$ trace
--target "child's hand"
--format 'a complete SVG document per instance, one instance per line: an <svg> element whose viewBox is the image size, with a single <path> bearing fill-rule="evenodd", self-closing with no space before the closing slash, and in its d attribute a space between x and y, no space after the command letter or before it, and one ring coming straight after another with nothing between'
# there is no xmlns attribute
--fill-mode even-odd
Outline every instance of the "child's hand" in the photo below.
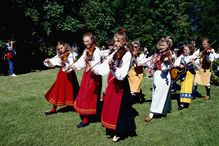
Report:
<svg viewBox="0 0 219 146"><path fill-rule="evenodd" d="M50 63L50 60L48 58L44 60L44 63Z"/></svg>
<svg viewBox="0 0 219 146"><path fill-rule="evenodd" d="M67 65L63 62L61 62L61 66L64 67Z"/></svg>

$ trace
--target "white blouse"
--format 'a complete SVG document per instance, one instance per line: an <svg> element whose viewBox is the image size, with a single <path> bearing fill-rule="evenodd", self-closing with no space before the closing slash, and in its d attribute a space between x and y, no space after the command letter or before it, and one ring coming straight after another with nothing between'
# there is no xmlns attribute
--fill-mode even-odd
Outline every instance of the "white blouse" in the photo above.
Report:
<svg viewBox="0 0 219 146"><path fill-rule="evenodd" d="M198 58L200 53L200 49L199 49L195 51L192 56L194 57L192 58L196 59L195 61L195 66L199 69L201 65L200 63L200 59L197 59L195 58ZM207 57L207 61L210 62L211 62L217 59L217 56L214 49L212 49L210 53Z"/></svg>
<svg viewBox="0 0 219 146"><path fill-rule="evenodd" d="M44 62L44 65L47 67L53 67L58 66L62 66L62 68L63 71L65 71L69 72L73 70L68 70L69 66L73 64L73 63L76 59L77 58L77 54L75 52L71 52L68 56L67 60L66 61L62 61L60 57L59 57L57 53L57 55L53 57L48 59L49 60L48 62ZM64 64L64 65L63 67L62 64L63 62Z"/></svg>
<svg viewBox="0 0 219 146"><path fill-rule="evenodd" d="M188 56L180 55L175 61L173 66L180 66L181 62L183 64L187 64L192 61L193 58L194 60L194 56L192 55Z"/></svg>
<svg viewBox="0 0 219 146"><path fill-rule="evenodd" d="M145 59L145 55L143 54L138 55L140 56L134 57L132 58L132 62L138 63L136 64L131 64L135 67L141 62Z"/></svg>
<svg viewBox="0 0 219 146"><path fill-rule="evenodd" d="M72 69L79 70L80 70L86 67L86 61L85 63L86 54L88 50L89 49L85 49L81 57L74 63L72 67L74 68ZM100 62L100 49L97 47L95 47L95 49L93 53L92 60L91 59L90 63L92 70L95 70L96 68L97 67L93 65L98 64L96 63Z"/></svg>
<svg viewBox="0 0 219 146"><path fill-rule="evenodd" d="M128 51L125 53L120 62L117 59L115 62L115 71L111 70L110 69L109 64L109 60L113 58L113 54L114 55L116 51L114 52L109 56L105 59L103 63L97 65L95 70L94 72L99 75L103 76L109 74L110 70L111 72L115 78L119 80L123 80L127 75L130 68L132 56L130 52Z"/></svg>

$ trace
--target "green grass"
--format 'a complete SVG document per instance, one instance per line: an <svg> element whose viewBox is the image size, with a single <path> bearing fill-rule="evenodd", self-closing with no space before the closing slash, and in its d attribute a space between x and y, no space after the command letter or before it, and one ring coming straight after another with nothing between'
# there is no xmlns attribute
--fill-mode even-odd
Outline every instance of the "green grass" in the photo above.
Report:
<svg viewBox="0 0 219 146"><path fill-rule="evenodd" d="M137 136L135 137L128 138L117 143L113 143L112 140L106 137L104 128L102 128L101 123L92 123L87 127L80 129L76 129L76 124L80 122L79 116L74 112L57 113L57 114L45 117L43 112L50 109L51 105L45 100L44 95L54 81L57 74L58 68L41 71L38 71L26 74L19 75L15 78L4 76L0 76L0 146L25 146L40 145L44 146L77 145L102 145L112 145L151 146L217 146L219 143L219 86L212 86L212 98L207 101L200 98L193 100L188 110L177 111L177 104L176 100L172 100L172 112L168 114L166 118L155 119L150 123L144 122L145 117L149 112L150 102L146 102L142 104L134 104L133 107L138 111L139 115L135 118L137 129ZM151 100L151 93L150 89L152 80L144 78L142 89L147 100ZM204 87L199 87L198 89L203 95L205 92ZM80 81L82 72L77 72L79 82Z"/></svg>

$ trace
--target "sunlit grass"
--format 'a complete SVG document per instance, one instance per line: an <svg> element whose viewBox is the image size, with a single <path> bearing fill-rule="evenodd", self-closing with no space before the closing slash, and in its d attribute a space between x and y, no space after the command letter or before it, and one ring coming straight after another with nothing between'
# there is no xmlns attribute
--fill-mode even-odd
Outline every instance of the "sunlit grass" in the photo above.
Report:
<svg viewBox="0 0 219 146"><path fill-rule="evenodd" d="M68 112L62 112L49 116L44 116L44 111L50 109L51 105L45 100L44 95L54 81L57 75L58 69L50 69L48 70L40 71L19 75L15 78L4 76L0 76L0 145L5 146L18 145L22 146L26 145L30 146L35 145L51 146L70 145L102 145L115 145L158 146L193 146L200 145L217 146L219 142L219 101L218 97L219 93L219 86L212 86L212 98L207 101L201 98L193 100L191 105L188 109L180 111L177 110L177 103L175 99L172 100L172 112L167 115L167 117L159 119L154 119L151 123L147 123L144 121L145 117L149 112L151 95L151 79L144 78L142 88L147 102L140 104L134 104L133 107L138 111L139 115L135 119L137 127L137 137L130 137L115 144L112 140L107 138L105 134L105 130L99 122L90 124L89 126L78 130L75 125L80 121L79 115L72 111ZM198 89L203 96L205 92L204 87L199 87ZM82 72L77 72L78 79L80 83Z"/></svg>

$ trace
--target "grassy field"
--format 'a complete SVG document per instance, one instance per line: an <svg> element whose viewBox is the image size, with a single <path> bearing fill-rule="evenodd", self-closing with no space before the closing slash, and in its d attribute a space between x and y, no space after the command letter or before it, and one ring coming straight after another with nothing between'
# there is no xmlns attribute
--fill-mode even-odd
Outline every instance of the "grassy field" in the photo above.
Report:
<svg viewBox="0 0 219 146"><path fill-rule="evenodd" d="M177 101L172 98L172 112L165 117L160 119L154 119L151 123L147 123L144 121L145 117L149 112L151 95L151 80L144 78L142 87L145 97L148 102L141 104L134 104L133 107L138 111L139 115L135 119L137 130L137 137L130 137L117 143L113 143L112 140L107 138L105 134L105 130L99 122L95 123L91 123L88 127L77 129L76 126L80 121L79 117L74 111L64 112L60 112L54 115L48 116L44 116L44 111L50 109L51 105L45 100L44 95L54 81L57 74L58 68L41 71L36 71L31 73L19 75L15 78L4 76L0 76L0 146L34 146L45 146L78 145L83 146L87 145L91 146L98 145L103 146L107 145L142 146L219 146L219 86L212 86L212 97L210 100L206 100L199 98L193 100L191 105L188 109L180 111L177 110ZM205 92L204 87L199 87L198 89L203 95ZM77 72L79 82L81 79L81 72Z"/></svg>

